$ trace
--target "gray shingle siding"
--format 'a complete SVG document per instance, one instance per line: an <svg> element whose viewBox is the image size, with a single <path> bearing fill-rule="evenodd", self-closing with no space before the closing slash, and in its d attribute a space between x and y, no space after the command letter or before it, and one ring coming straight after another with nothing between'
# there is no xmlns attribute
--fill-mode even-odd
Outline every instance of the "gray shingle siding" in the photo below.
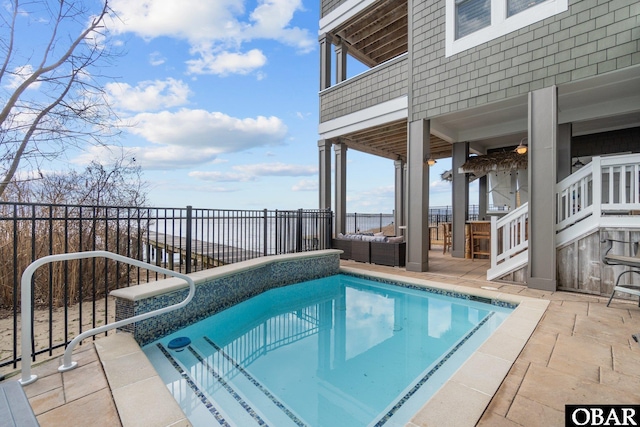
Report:
<svg viewBox="0 0 640 427"><path fill-rule="evenodd" d="M640 3L636 0L570 0L569 10L565 12L447 58L445 58L445 1L427 1L415 0L413 9L409 15L413 22L414 33L411 41L413 52L413 85L411 120L434 117L446 113L524 94L535 89L582 79L635 65L640 63Z"/></svg>
<svg viewBox="0 0 640 427"><path fill-rule="evenodd" d="M321 12L321 18L325 16L342 4L348 1L346 0L325 0L321 1L320 14Z"/></svg>
<svg viewBox="0 0 640 427"><path fill-rule="evenodd" d="M379 66L372 70L350 79L347 81L323 91L320 95L320 123L339 117L397 98L407 95L408 74L407 69L407 56L404 55Z"/></svg>

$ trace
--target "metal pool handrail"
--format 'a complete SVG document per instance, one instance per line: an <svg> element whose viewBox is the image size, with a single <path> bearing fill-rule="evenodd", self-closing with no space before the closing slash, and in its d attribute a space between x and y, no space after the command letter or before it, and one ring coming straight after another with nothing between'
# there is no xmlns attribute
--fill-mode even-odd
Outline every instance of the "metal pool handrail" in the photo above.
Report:
<svg viewBox="0 0 640 427"><path fill-rule="evenodd" d="M69 344L64 353L63 363L58 369L61 373L75 368L78 363L71 360L71 355L74 348L79 342L86 338L103 332L175 310L186 306L194 296L195 290L195 283L189 276L124 256L106 251L88 251L84 252L50 255L39 259L30 264L24 271L21 281L21 319L22 325L21 354L22 362L20 383L25 386L37 380L37 375L31 375L31 350L32 342L31 335L32 327L31 320L32 300L31 279L36 269L47 263L59 261L98 257L104 257L179 278L185 280L189 286L189 292L187 296L182 302L156 310L85 331L74 338Z"/></svg>

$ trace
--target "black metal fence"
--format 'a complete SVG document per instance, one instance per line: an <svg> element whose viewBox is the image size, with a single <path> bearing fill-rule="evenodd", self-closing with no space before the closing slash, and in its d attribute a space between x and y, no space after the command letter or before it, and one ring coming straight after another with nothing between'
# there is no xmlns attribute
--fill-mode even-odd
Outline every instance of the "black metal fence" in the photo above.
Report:
<svg viewBox="0 0 640 427"><path fill-rule="evenodd" d="M31 262L47 255L95 250L104 250L186 273L263 256L331 248L332 212L327 210L234 210L183 208L156 208L5 203L0 203L0 332L4 337L11 336L10 344L3 341L0 347L0 368L16 368L18 362L20 287L21 274ZM61 348L82 331L112 321L114 313L113 301L108 295L110 290L164 278L157 273L105 259L96 258L52 263L42 267L33 276L34 332L34 356Z"/></svg>
<svg viewBox="0 0 640 427"><path fill-rule="evenodd" d="M372 214L366 213L347 213L346 220L346 233L355 233L369 231L383 231L384 228L393 224L394 220L394 213L387 214L381 213ZM451 206L444 206L442 207L433 207L429 209L428 220L430 226L434 226L438 231L440 223L452 222L453 211ZM469 205L468 220L479 220L479 205Z"/></svg>

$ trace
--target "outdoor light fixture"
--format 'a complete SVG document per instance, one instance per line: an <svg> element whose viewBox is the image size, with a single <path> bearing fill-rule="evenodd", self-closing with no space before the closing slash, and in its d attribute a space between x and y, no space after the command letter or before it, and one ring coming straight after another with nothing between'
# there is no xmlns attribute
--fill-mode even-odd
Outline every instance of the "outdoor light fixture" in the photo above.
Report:
<svg viewBox="0 0 640 427"><path fill-rule="evenodd" d="M428 166L432 166L436 164L437 163L435 159L432 158L434 157L430 157L425 161Z"/></svg>
<svg viewBox="0 0 640 427"><path fill-rule="evenodd" d="M518 154L520 154L522 155L527 153L528 149L527 145L524 141L528 138L524 137L526 138L522 138L519 144L514 151Z"/></svg>
<svg viewBox="0 0 640 427"><path fill-rule="evenodd" d="M572 167L579 168L583 167L584 165L585 164L581 162L579 158L572 164Z"/></svg>

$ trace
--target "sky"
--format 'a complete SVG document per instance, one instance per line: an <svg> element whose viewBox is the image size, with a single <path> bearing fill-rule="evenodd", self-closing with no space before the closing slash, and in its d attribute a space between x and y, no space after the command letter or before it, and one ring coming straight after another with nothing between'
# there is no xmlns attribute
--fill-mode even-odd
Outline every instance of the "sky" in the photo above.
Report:
<svg viewBox="0 0 640 427"><path fill-rule="evenodd" d="M111 0L110 4L118 17L107 22L111 42L122 51L106 74L114 78L104 82L110 104L126 126L114 147L89 147L83 152L69 153L64 160L74 167L81 167L93 159L105 162L112 156L119 156L118 145L142 167L144 179L149 183L149 202L153 206L231 209L289 209L318 207L318 117L319 63L318 40L319 0L136 0ZM394 161L348 150L347 211L365 213L392 212L394 205ZM445 158L431 168L431 206L451 205L450 184L440 180L440 174L451 166ZM366 69L350 60L350 75Z"/></svg>

